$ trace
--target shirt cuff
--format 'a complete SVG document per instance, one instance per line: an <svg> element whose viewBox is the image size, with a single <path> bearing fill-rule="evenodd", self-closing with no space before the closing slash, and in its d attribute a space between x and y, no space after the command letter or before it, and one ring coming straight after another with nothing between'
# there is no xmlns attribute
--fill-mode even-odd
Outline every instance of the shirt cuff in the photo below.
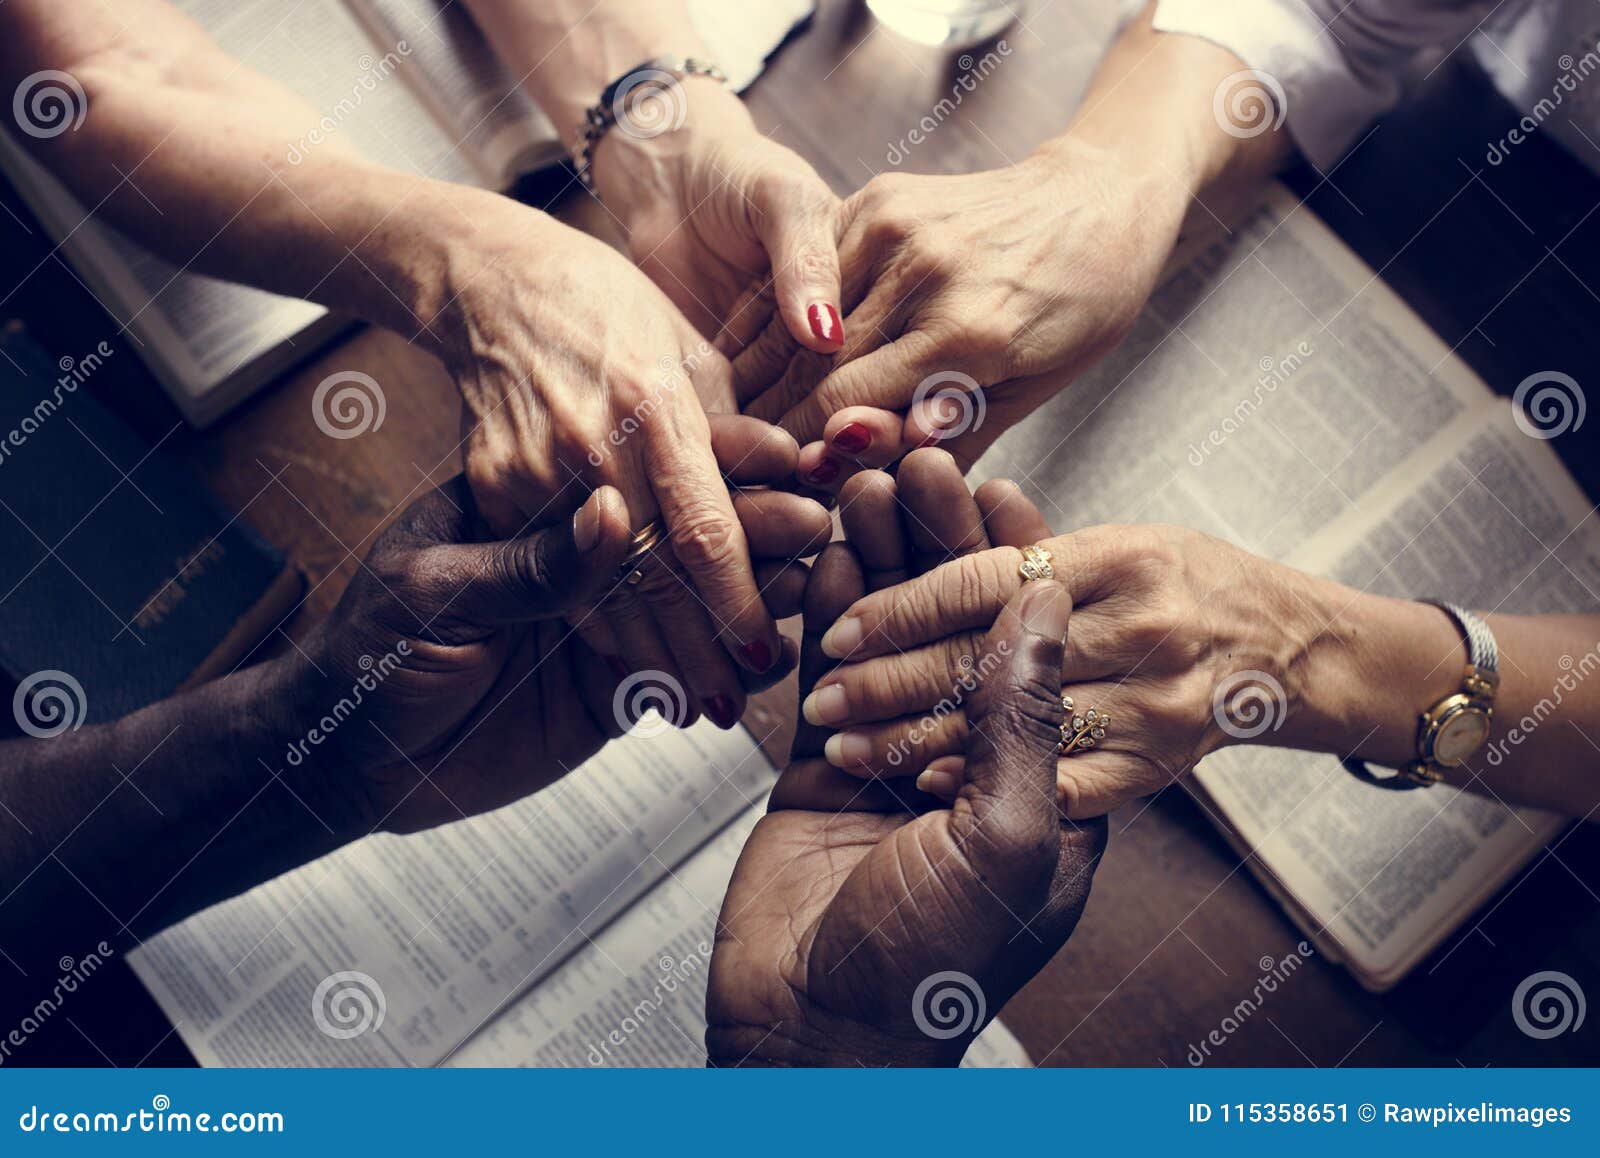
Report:
<svg viewBox="0 0 1600 1158"><path fill-rule="evenodd" d="M1212 0L1159 0L1152 20L1155 30L1198 36L1232 52L1249 67L1271 79L1258 82L1260 87L1277 88L1271 98L1279 105L1275 118L1285 123L1302 155L1315 167L1324 171L1337 162L1368 124L1397 101L1402 90L1397 77L1381 74L1354 76L1335 39L1306 7L1294 0L1229 0L1225 5ZM1226 94L1240 90L1230 85L1218 92L1216 107L1220 116L1227 114ZM1251 120L1238 127L1241 133L1261 122Z"/></svg>

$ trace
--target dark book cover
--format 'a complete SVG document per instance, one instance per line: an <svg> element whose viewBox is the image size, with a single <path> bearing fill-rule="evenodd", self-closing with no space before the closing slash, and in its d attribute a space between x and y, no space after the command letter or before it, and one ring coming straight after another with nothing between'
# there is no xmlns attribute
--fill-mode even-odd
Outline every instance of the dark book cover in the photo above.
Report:
<svg viewBox="0 0 1600 1158"><path fill-rule="evenodd" d="M0 731L46 735L77 724L114 719L193 683L225 673L243 658L290 607L300 588L300 577L275 550L236 517L220 509L181 465L163 457L90 396L84 385L115 352L106 342L75 359L53 359L15 328L0 334L0 666L10 683Z"/></svg>

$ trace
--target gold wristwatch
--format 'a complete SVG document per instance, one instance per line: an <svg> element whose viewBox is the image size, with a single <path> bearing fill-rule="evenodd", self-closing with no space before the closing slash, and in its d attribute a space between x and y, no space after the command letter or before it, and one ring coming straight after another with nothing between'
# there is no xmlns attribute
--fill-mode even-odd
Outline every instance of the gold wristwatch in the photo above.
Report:
<svg viewBox="0 0 1600 1158"><path fill-rule="evenodd" d="M1442 780L1447 770L1462 765L1484 746L1491 732L1494 698L1499 684L1497 643L1490 628L1480 617L1455 605L1436 600L1426 600L1453 618L1467 645L1468 657L1460 690L1448 695L1420 713L1417 737L1417 758L1390 776L1378 776L1362 761L1350 756L1343 761L1345 767L1362 780L1380 787L1399 790L1427 787Z"/></svg>

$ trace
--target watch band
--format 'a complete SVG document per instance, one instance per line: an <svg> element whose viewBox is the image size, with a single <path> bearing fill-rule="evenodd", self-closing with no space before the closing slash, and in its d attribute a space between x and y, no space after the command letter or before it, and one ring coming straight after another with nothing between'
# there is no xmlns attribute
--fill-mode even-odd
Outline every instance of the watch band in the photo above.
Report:
<svg viewBox="0 0 1600 1158"><path fill-rule="evenodd" d="M593 156L599 143L623 114L616 107L636 89L647 84L659 86L663 80L674 82L692 76L704 76L725 84L729 81L726 72L714 63L702 59L673 56L662 56L649 59L629 69L606 86L596 103L586 110L583 124L579 128L579 146L576 159L577 176L587 191L598 197L592 176ZM670 126L642 135L656 135L678 126Z"/></svg>
<svg viewBox="0 0 1600 1158"><path fill-rule="evenodd" d="M1427 599L1419 601L1438 608L1450 616L1461 633L1468 652L1467 673L1463 682L1465 691L1479 695L1491 695L1498 683L1498 647L1493 632L1482 618L1459 606L1439 599ZM1443 780L1444 770L1438 766L1420 758L1387 776L1375 775L1365 761L1352 756L1341 759L1345 769L1368 784L1388 790L1407 790L1428 787Z"/></svg>

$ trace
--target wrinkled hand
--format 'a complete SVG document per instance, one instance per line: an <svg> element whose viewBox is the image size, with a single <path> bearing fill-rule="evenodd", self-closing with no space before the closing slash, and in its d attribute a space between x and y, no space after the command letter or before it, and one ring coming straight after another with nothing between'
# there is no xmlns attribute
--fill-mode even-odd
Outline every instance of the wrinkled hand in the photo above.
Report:
<svg viewBox="0 0 1600 1158"><path fill-rule="evenodd" d="M858 466L884 466L908 450L935 440L967 466L997 437L1109 351L1126 334L1151 291L1181 225L1182 207L1144 210L1146 177L1127 172L1125 162L1066 138L1016 165L1001 170L953 177L894 174L877 177L845 203L839 249L847 308L844 348L832 359L794 348L772 328L735 361L736 387L746 412L784 425L802 444L801 477L814 486L835 488Z"/></svg>
<svg viewBox="0 0 1600 1158"><path fill-rule="evenodd" d="M835 235L839 201L806 160L758 131L742 102L717 81L692 77L654 95L632 112L623 108L617 124L597 148L593 176L602 198L626 233L629 254L696 326L725 350L739 350L771 321L801 348L826 353L840 348L840 281ZM662 120L679 127L660 132Z"/></svg>
<svg viewBox="0 0 1600 1158"><path fill-rule="evenodd" d="M591 490L608 484L620 490L635 531L660 514L669 538L642 565L643 582L609 590L605 615L584 618L586 638L621 672L654 671L681 684L724 726L732 726L744 704L740 674L764 674L781 652L775 623L762 604L749 543L719 469L706 409L728 410L729 367L644 274L604 244L509 203L509 222L482 222L480 232L505 237L505 253L477 273L454 297L445 325L455 325L448 358L467 404L467 474L479 506L495 533L506 535L568 517Z"/></svg>
<svg viewBox="0 0 1600 1158"><path fill-rule="evenodd" d="M502 806L543 787L586 759L634 720L620 716L632 700L617 697L618 677L561 618L606 588L626 552L630 538L626 508L618 491L605 486L590 496L575 517L539 531L496 542L476 541L481 525L465 480L459 477L413 504L380 538L328 621L306 645L296 698L307 738L299 758L322 760L351 780L344 795L361 830L412 831ZM753 541L777 543L794 536L795 496L762 494L735 499ZM796 651L791 642L765 677L745 676L751 690L776 681L794 665Z"/></svg>
<svg viewBox="0 0 1600 1158"><path fill-rule="evenodd" d="M862 785L820 760L825 732L801 723L791 764L780 778L770 806L743 851L723 905L708 991L708 1055L713 1065L955 1064L981 1028L1067 939L1082 909L1104 837L1104 826L1059 825L1051 789L1054 720L1049 710L1069 604L1063 591L1038 587L997 623L992 643L1006 658L974 700L978 728L967 751L975 771L953 808L928 811L935 799L885 783ZM836 543L816 562L806 594L803 689L828 665L820 653L820 633L864 588L863 565L874 584L892 583L956 553L986 549L990 534L1006 535L1036 515L1010 484L990 485L975 504L949 456L928 451L904 464L918 497L897 508L896 481L879 474L861 476L841 505L862 555Z"/></svg>
<svg viewBox="0 0 1600 1158"><path fill-rule="evenodd" d="M1229 743L1270 742L1301 700L1305 666L1326 625L1316 615L1308 577L1186 528L1163 526L1101 526L1042 541L1076 605L1060 678L1080 713L1092 706L1113 718L1098 746L1059 759L1057 780L1061 809L1067 817L1094 816L1172 784L1208 753ZM829 759L861 777L928 774L941 793L954 792L962 781L969 720L961 710L943 715L915 748L916 759L894 759L917 720L944 696L966 669L964 658L982 654L987 626L1021 587L1018 550L1006 547L964 557L890 591L870 594L849 608L823 641L829 655L850 659L824 678L804 709L810 718L844 730L831 744Z"/></svg>

